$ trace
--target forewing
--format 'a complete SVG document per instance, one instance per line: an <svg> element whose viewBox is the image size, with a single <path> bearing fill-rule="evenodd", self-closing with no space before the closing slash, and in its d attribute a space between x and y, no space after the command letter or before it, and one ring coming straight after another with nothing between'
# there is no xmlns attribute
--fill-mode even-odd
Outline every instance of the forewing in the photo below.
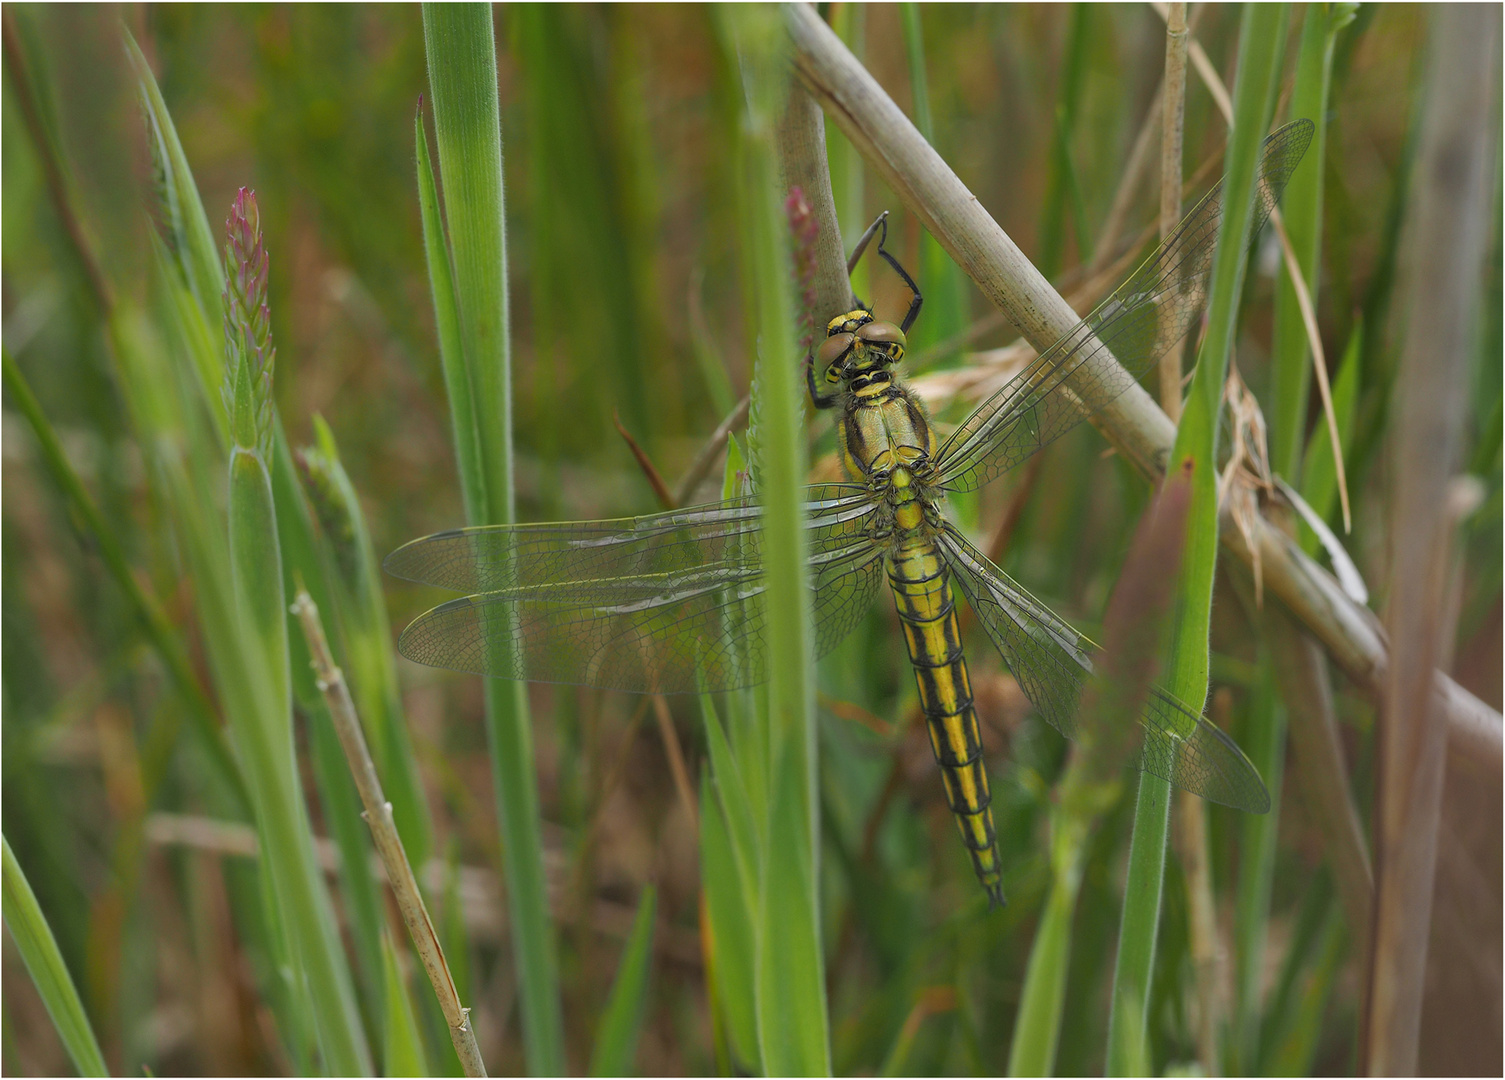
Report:
<svg viewBox="0 0 1505 1080"><path fill-rule="evenodd" d="M938 485L950 491L971 491L1017 465L1125 392L1189 331L1205 303L1212 260L1223 210L1223 184L1219 182L1126 282L1076 326L979 407L958 427L937 455ZM1310 142L1314 129L1311 121L1299 120L1280 129L1266 139L1260 166L1251 242L1256 238Z"/></svg>
<svg viewBox="0 0 1505 1080"><path fill-rule="evenodd" d="M532 681L580 684L640 692L679 693L749 686L765 680L764 594L759 507L752 500L735 501L636 519L458 530L413 542L389 556L387 567L395 575L480 593L442 605L421 616L403 632L398 649L411 659L428 665ZM873 504L861 487L829 485L808 489L807 518L817 655L830 651L865 612L882 579L882 552L868 536Z"/></svg>
<svg viewBox="0 0 1505 1080"><path fill-rule="evenodd" d="M1091 669L1095 646L1021 588L949 526L939 540L957 584L1038 713L1068 738L1078 738L1078 705ZM1138 759L1130 764L1207 800L1261 814L1269 809L1269 796L1257 771L1230 737L1161 687L1153 687L1140 716L1143 730Z"/></svg>

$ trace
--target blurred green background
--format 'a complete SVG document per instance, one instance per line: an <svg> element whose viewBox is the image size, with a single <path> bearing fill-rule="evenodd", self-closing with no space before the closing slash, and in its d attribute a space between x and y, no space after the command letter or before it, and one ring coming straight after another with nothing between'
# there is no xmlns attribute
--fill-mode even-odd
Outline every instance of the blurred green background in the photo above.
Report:
<svg viewBox="0 0 1505 1080"><path fill-rule="evenodd" d="M157 204L136 92L119 40L123 21L153 64L216 233L239 186L257 190L270 258L277 405L293 446L312 443L314 413L331 425L379 555L416 536L462 523L416 196L411 117L427 82L419 10L400 6L7 6L3 131L3 337L138 574L155 589L202 667L188 585L148 483L95 297L24 113L33 108L57 157L78 228L117 295L143 296ZM508 216L519 520L615 517L658 510L653 491L612 423L616 416L673 484L749 384L732 151L712 17L698 6L496 8ZM7 399L3 448L3 802L5 834L40 898L113 1071L243 1073L294 1069L267 995L244 832L217 817L201 754L189 743L154 749L160 718L185 709ZM1047 881L1045 809L1066 745L1039 721L981 636L971 646L1011 905L985 914L926 745L895 620L884 602L821 668L823 893L834 1068L841 1073L999 1073L1005 1066L1026 958ZM1081 281L1162 70L1164 25L1146 6L931 6L919 10L933 143L1010 236L1054 279ZM720 1058L701 954L699 841L653 719L635 719L638 699L596 691L533 686L536 755L571 1068L581 1071L644 883L658 885L658 927L638 1069L645 1074L716 1072ZM1350 352L1355 405L1346 456L1356 521L1347 545L1384 611L1388 398L1400 330L1391 314L1401 209L1418 116L1423 13L1410 6L1365 5L1336 41L1326 159L1319 320L1330 365ZM431 901L494 1075L524 1068L478 680L400 663L404 707L437 838ZM1363 977L1306 807L1283 800L1263 951L1222 1012L1254 1018L1245 1071L1351 1072ZM1001 566L1092 636L1147 491L1086 424L960 510L964 524L985 537L1025 491ZM1501 705L1500 243L1493 223L1466 457L1487 495L1466 526L1454 677L1496 709ZM1131 800L1122 801L1096 836L1077 913L1057 1071L1100 1072ZM990 312L838 135L829 134L838 207L849 242L880 209L894 209L892 247L932 296L910 342L917 358ZM1158 1073L1196 1067L1199 1012L1180 869L1169 864L1151 1013L1151 1059ZM1212 716L1237 734L1253 711L1281 708L1240 600L1224 586L1214 607ZM1423 1058L1445 1073L1500 1059L1499 999L1440 975L1424 1014ZM63 1072L68 1063L7 937L4 968L3 1069L12 1075ZM900 8L836 4L822 10L901 107L915 102ZM1273 256L1254 260L1236 363L1268 411ZM1339 710L1361 810L1370 807L1373 708L1339 679ZM1220 924L1232 936L1241 817L1208 807ZM1185 172L1220 152L1226 129L1195 75L1188 75ZM1499 912L1499 840L1460 837L1483 882L1456 904ZM1195 32L1230 85L1238 11L1209 6ZM670 702L693 783L706 757L696 703ZM905 301L897 281L861 267L856 290L893 319ZM1500 952L1498 917L1485 938L1434 931L1435 957ZM388 616L398 628L438 595L387 579ZM1129 215L1128 237L1154 218L1153 167ZM433 1049L448 1053L421 977L411 983ZM1499 816L1498 788L1444 813ZM829 421L811 421L815 469L829 468ZM999 347L1015 335L995 324L968 348ZM143 783L143 759L163 752L161 783ZM953 351L930 354L943 369L976 362ZM1304 8L1292 15L1288 86ZM717 498L719 468L699 496Z"/></svg>

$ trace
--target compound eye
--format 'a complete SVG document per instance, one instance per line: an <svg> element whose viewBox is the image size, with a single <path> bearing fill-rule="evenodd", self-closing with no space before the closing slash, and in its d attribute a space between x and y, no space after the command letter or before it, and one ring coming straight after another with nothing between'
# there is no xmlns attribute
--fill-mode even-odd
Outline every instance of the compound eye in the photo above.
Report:
<svg viewBox="0 0 1505 1080"><path fill-rule="evenodd" d="M906 343L905 335L899 327L891 323L883 322L872 322L861 327L857 332L857 336L864 344L881 346L888 345L897 345L902 350Z"/></svg>
<svg viewBox="0 0 1505 1080"><path fill-rule="evenodd" d="M835 334L827 338L820 346L816 355L816 364L823 369L829 369L838 362L851 348L855 340L855 334L844 332Z"/></svg>

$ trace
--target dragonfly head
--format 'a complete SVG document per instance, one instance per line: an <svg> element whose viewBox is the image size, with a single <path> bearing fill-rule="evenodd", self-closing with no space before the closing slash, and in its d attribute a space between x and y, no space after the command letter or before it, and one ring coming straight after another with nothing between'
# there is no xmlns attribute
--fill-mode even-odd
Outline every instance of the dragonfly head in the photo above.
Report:
<svg viewBox="0 0 1505 1080"><path fill-rule="evenodd" d="M826 380L833 385L867 376L896 364L903 359L906 341L903 331L894 324L875 320L870 310L857 309L836 317L828 323L827 337L816 354L816 365L824 371Z"/></svg>

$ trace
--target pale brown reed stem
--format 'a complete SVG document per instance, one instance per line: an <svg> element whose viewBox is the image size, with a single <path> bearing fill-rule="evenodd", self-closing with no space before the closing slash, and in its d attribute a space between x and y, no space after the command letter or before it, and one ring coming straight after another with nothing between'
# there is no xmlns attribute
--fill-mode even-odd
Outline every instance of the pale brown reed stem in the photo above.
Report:
<svg viewBox="0 0 1505 1080"><path fill-rule="evenodd" d="M1428 78L1415 181L1408 196L1405 249L1407 286L1404 347L1396 382L1392 456L1395 466L1390 524L1391 571L1387 622L1394 648L1381 714L1375 820L1377 889L1361 1069L1371 1075L1407 1075L1416 1073L1449 725L1435 695L1435 668L1450 666L1452 632L1445 597L1454 559L1458 508L1450 499L1469 403L1470 328L1474 325L1490 224L1496 142L1501 20L1499 8L1447 5L1429 11Z"/></svg>
<svg viewBox="0 0 1505 1080"><path fill-rule="evenodd" d="M391 803L386 800L342 671L335 665L314 602L305 590L300 589L290 609L299 619L310 652L318 686L326 700L332 720L365 809L364 814L402 916L449 1027L452 1042L466 1076L483 1077L486 1073L469 1019L470 1010L462 1006L447 963L395 825Z"/></svg>

